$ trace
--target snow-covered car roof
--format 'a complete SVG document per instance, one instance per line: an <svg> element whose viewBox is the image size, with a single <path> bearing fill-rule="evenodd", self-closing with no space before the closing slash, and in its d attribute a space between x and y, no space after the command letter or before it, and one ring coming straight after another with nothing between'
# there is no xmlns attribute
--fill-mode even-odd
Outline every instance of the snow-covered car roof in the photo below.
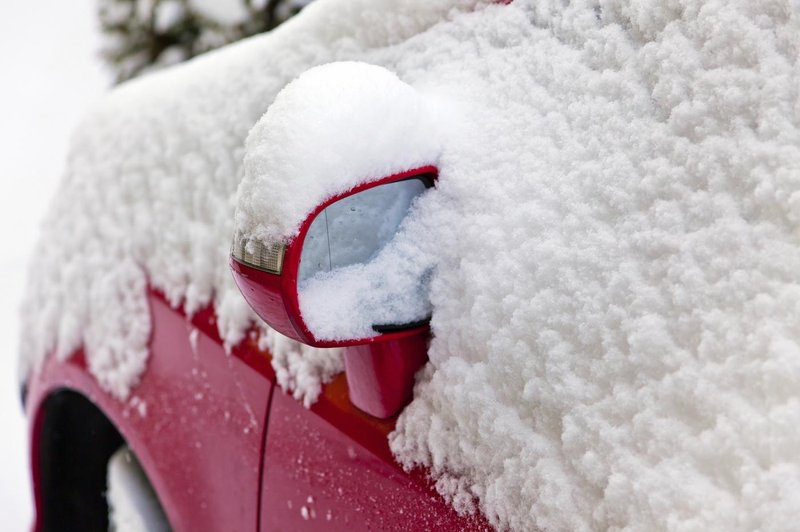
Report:
<svg viewBox="0 0 800 532"><path fill-rule="evenodd" d="M237 343L254 319L226 270L238 187L244 176L245 139L282 87L310 67L337 60L355 60L385 67L408 85L459 110L438 151L439 184L417 212L427 230L417 244L435 266L429 293L433 310L430 361L390 440L397 459L406 467L428 466L439 490L461 511L481 510L496 527L517 529L790 528L800 520L798 437L800 373L800 119L797 10L791 1L705 1L516 2L475 8L470 2L321 1L275 31L120 87L93 111L75 136L66 174L33 259L24 316L24 372L31 370L50 350L64 358L83 343L91 371L106 389L124 398L145 368L150 327L145 292L148 283L191 312L212 301L226 342ZM336 352L308 350L266 331L281 382L312 402L321 380L340 368ZM283 202L294 190L289 182L258 205Z"/></svg>

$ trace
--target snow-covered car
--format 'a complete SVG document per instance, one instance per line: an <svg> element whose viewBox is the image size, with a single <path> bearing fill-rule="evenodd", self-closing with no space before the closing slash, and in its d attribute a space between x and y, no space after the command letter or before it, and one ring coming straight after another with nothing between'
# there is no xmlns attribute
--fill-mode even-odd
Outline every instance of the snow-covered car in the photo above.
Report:
<svg viewBox="0 0 800 532"><path fill-rule="evenodd" d="M474 0L319 0L278 29L118 87L91 112L74 136L66 172L32 259L23 315L22 378L29 420L38 530L160 528L195 530L747 529L790 530L800 521L798 426L800 422L800 110L799 25L795 1L610 0L485 2Z"/></svg>

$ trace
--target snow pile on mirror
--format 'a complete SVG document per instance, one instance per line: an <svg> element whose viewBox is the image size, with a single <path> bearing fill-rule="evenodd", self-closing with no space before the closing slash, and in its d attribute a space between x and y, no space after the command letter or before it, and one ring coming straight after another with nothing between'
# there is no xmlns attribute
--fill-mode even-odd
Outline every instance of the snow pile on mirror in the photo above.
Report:
<svg viewBox="0 0 800 532"><path fill-rule="evenodd" d="M151 324L145 290L148 285L163 292L174 307L182 306L190 314L212 303L217 313L220 332L229 346L237 343L256 319L231 279L227 262L232 238L236 188L241 180L245 137L281 89L302 72L320 63L360 58L367 49L388 47L475 6L475 0L398 1L342 0L311 4L300 16L272 32L205 55L173 69L156 73L121 85L93 110L73 137L66 173L42 228L42 237L31 259L26 297L23 303L20 374L23 379L51 353L63 360L84 345L89 368L104 388L120 398L126 397L146 367ZM281 385L296 384L295 395L309 400L319 393L320 383L342 368L337 350L326 353L267 336Z"/></svg>
<svg viewBox="0 0 800 532"><path fill-rule="evenodd" d="M248 239L256 239L268 244L291 239L296 235L303 220L321 203L360 184L438 162L443 140L441 107L402 81L393 73L378 66L356 62L341 62L312 68L290 83L277 97L266 113L252 129L247 139L244 162L245 175L239 188L236 221L237 233Z"/></svg>

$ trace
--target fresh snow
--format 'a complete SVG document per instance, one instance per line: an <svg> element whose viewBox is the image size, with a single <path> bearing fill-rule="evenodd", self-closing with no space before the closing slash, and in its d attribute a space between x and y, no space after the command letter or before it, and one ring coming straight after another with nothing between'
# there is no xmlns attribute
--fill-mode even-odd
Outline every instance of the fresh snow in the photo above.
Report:
<svg viewBox="0 0 800 532"><path fill-rule="evenodd" d="M226 261L234 226L235 188L242 182L237 229L262 240L290 237L310 207L289 192L309 194L310 202L431 157L440 168L437 189L421 199L401 236L428 257L433 336L428 363L389 443L404 467L427 466L440 492L462 512L481 510L496 527L526 530L652 529L791 530L800 519L800 316L800 120L797 3L786 0L521 1L478 9L450 9L446 1L410 3L320 0L276 31L121 88L95 110L75 137L67 174L36 252L25 329L44 333L24 340L31 368L54 346L61 357L86 343L93 372L110 391L124 397L146 365L144 280L190 311L213 301L224 339L238 342L254 318L230 281ZM344 80L345 93L332 110L352 109L335 135L330 119L297 133L264 129L272 111L262 118L278 91L310 67L335 61L359 61L386 68L368 72L401 94L389 116L414 117L426 124L429 114L443 113L444 134L431 145L397 144L363 151L363 161L346 152L324 160L328 147L359 148L366 131L379 139L394 123L381 118L379 96L337 76L336 68L367 69L354 64L310 71L321 86L306 103L313 108ZM269 331L262 338L272 346L281 385L298 386L297 396L312 401L321 381L340 367L336 354L305 350ZM269 137L294 151L272 153L259 143ZM419 114L419 100L434 103Z"/></svg>
<svg viewBox="0 0 800 532"><path fill-rule="evenodd" d="M63 181L43 225L43 236L33 254L23 312L23 330L37 333L23 335L21 374L26 375L50 353L64 360L82 345L86 347L89 367L102 386L116 396L125 399L146 367L150 321L144 288L147 284L164 292L172 304L192 313L212 302L218 314L220 331L228 346L237 344L256 319L233 283L227 262L232 239L236 189L243 176L244 139L282 87L313 65L364 55L364 50L388 47L474 6L474 1L355 1L311 3L301 16L267 35L245 41L198 58L168 72L158 73L122 85L96 106L73 136L71 153ZM272 358L282 383L306 384L295 396L316 397L321 383L343 368L338 350L313 370L298 357L324 358L324 353L283 341L269 341L270 347L285 349Z"/></svg>
<svg viewBox="0 0 800 532"><path fill-rule="evenodd" d="M290 392L295 399L302 400L305 407L310 407L318 398L321 392L321 383L329 381L332 377L342 372L344 367L340 349L319 349L309 347L294 341L271 329L263 333L259 340L259 347L263 349L269 349L272 356L272 365L275 371L278 384L284 390Z"/></svg>
<svg viewBox="0 0 800 532"><path fill-rule="evenodd" d="M235 227L244 237L258 239L267 244L295 237L301 223L312 210L324 200L349 190L360 184L412 169L437 163L442 150L441 117L436 102L426 98L391 72L378 66L355 62L339 62L310 69L284 88L265 114L251 130L245 146L244 177L239 188Z"/></svg>
<svg viewBox="0 0 800 532"><path fill-rule="evenodd" d="M148 480L145 472L135 455L127 447L123 446L112 455L108 462L107 481L108 489L106 496L109 507L109 529L115 532L166 532L171 530L168 520L159 503L158 497Z"/></svg>
<svg viewBox="0 0 800 532"><path fill-rule="evenodd" d="M440 490L465 512L476 503L494 525L522 530L654 529L691 530L792 530L800 520L800 217L800 116L797 15L788 1L680 1L517 3L502 11L459 18L423 43L410 43L389 67L414 86L439 80L459 97L472 100L472 125L441 161L439 193L431 208L428 239L440 241L431 289L434 339L430 349L431 362L391 438L391 447L402 464L429 466ZM453 35L471 35L455 45Z"/></svg>

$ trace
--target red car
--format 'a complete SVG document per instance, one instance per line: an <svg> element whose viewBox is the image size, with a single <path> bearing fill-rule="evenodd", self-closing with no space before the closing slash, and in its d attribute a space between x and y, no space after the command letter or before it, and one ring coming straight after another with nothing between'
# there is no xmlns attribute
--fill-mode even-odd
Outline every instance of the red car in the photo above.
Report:
<svg viewBox="0 0 800 532"><path fill-rule="evenodd" d="M414 374L426 362L427 321L376 324L374 336L334 341L317 340L302 320L298 305L297 286L303 242L315 218L330 205L393 184L413 188L402 208L405 213L415 197L434 185L436 167L425 166L389 176L377 175L364 184L326 199L304 220L301 236L279 251L250 249L243 243L235 243L230 262L238 284L251 306L277 331L309 345L345 347L345 371L326 384L318 400L308 409L278 388L268 349L260 347L256 328L227 353L212 305L190 313L151 284L146 291L151 321L146 369L123 401L93 376L85 346L64 357L48 356L30 376L24 394L30 425L31 458L36 504L35 530L108 530L110 500L115 507L114 523L121 530L124 523L184 530L476 530L489 528L482 516L462 517L435 491L424 470L404 471L394 460L387 441L401 408L410 400ZM445 11L432 8L425 14L429 25ZM284 39L298 38L287 27Z"/></svg>
<svg viewBox="0 0 800 532"><path fill-rule="evenodd" d="M38 529L293 530L297 529L526 530L795 530L800 519L798 431L800 420L800 141L798 3L786 1L518 1L506 6L469 0L320 0L273 31L119 86L92 110L74 136L63 185L56 193L31 261L21 337Z"/></svg>

